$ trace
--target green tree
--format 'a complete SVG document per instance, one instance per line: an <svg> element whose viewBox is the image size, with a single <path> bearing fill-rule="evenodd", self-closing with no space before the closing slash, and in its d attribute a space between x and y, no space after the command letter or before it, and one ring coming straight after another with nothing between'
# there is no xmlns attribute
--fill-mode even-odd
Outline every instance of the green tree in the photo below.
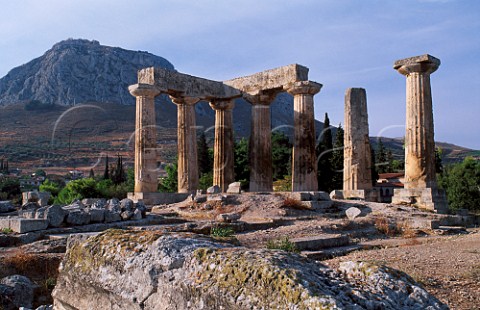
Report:
<svg viewBox="0 0 480 310"><path fill-rule="evenodd" d="M0 198L3 200L20 200L21 192L20 184L18 180L18 179L11 178L7 177L0 177Z"/></svg>
<svg viewBox="0 0 480 310"><path fill-rule="evenodd" d="M97 189L97 185L95 180L90 178L86 178L82 179L71 181L62 189L60 191L55 199L55 203L64 204L69 204L73 201L77 199L90 198L97 198L102 197L100 192Z"/></svg>
<svg viewBox="0 0 480 310"><path fill-rule="evenodd" d="M235 180L242 183L242 188L247 189L249 186L250 173L249 158L249 144L247 138L243 138L235 142L234 149L234 166Z"/></svg>
<svg viewBox="0 0 480 310"><path fill-rule="evenodd" d="M203 132L202 132L199 137L197 141L197 152L198 160L199 174L201 175L203 174L212 172L213 166L213 158L210 156L209 149L206 139L205 133Z"/></svg>
<svg viewBox="0 0 480 310"><path fill-rule="evenodd" d="M177 161L175 161L175 163L168 165L165 169L167 174L166 177L162 178L158 186L158 190L161 192L177 192L178 190L178 168Z"/></svg>
<svg viewBox="0 0 480 310"><path fill-rule="evenodd" d="M105 159L105 167L104 172L103 179L110 179L109 168L109 159L108 154Z"/></svg>
<svg viewBox="0 0 480 310"><path fill-rule="evenodd" d="M371 146L370 145L371 155L371 173L372 185L375 186L377 181L379 177L376 162L376 156L374 148Z"/></svg>
<svg viewBox="0 0 480 310"><path fill-rule="evenodd" d="M334 146L332 155L331 160L331 166L333 170L332 182L331 186L332 190L335 189L343 189L343 179L344 157L344 131L340 123L336 133Z"/></svg>
<svg viewBox="0 0 480 310"><path fill-rule="evenodd" d="M123 160L121 155L117 154L117 162L116 164L112 166L111 171L110 177L113 182L113 183L117 185L122 183L125 182L126 178L125 173L123 166Z"/></svg>
<svg viewBox="0 0 480 310"><path fill-rule="evenodd" d="M439 175L439 185L444 188L446 192L449 206L449 208L453 210L462 209L466 209L474 211L480 211L480 162L471 157L466 157L463 162L445 167L443 174Z"/></svg>
<svg viewBox="0 0 480 310"><path fill-rule="evenodd" d="M436 147L435 150L435 167L436 173L440 173L439 174L443 173L443 165L442 161L443 151L440 147Z"/></svg>
<svg viewBox="0 0 480 310"><path fill-rule="evenodd" d="M39 191L46 192L50 192L52 197L57 196L61 189L59 184L51 181L47 178L39 187Z"/></svg>
<svg viewBox="0 0 480 310"><path fill-rule="evenodd" d="M332 180L333 176L333 169L331 165L331 161L333 149L332 135L331 130L330 121L328 117L328 113L325 113L325 116L323 129L318 140L320 141L317 145L316 149L317 163L317 172L318 184L319 190L328 191L333 190Z"/></svg>
<svg viewBox="0 0 480 310"><path fill-rule="evenodd" d="M272 168L273 180L278 180L282 179L286 176L291 174L292 147L292 144L287 136L282 132L276 131L273 132L271 137L272 155Z"/></svg>
<svg viewBox="0 0 480 310"><path fill-rule="evenodd" d="M382 139L379 139L379 141L377 145L377 149L375 153L376 155L375 159L377 172L379 173L383 173L388 172L388 167L387 152L385 147L382 141Z"/></svg>

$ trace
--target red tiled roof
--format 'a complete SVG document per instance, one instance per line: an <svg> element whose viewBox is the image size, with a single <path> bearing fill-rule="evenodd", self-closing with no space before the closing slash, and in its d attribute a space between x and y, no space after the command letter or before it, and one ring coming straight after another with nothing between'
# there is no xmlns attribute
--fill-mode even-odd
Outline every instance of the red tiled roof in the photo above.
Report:
<svg viewBox="0 0 480 310"><path fill-rule="evenodd" d="M379 179L384 179L397 178L404 177L404 173L402 172L400 173L385 173L379 174Z"/></svg>

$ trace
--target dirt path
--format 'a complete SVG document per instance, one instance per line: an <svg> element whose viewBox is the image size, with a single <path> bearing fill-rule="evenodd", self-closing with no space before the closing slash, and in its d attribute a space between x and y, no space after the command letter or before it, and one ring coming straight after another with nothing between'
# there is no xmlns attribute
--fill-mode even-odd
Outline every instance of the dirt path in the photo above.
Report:
<svg viewBox="0 0 480 310"><path fill-rule="evenodd" d="M411 245L405 245L398 247L356 252L350 254L346 256L324 261L328 265L334 267L341 261L352 260L376 261L406 272L416 280L424 284L428 291L444 302L448 304L451 309L458 309L465 310L480 309L480 230L467 235L446 236L442 238L428 239L420 238L412 240Z"/></svg>

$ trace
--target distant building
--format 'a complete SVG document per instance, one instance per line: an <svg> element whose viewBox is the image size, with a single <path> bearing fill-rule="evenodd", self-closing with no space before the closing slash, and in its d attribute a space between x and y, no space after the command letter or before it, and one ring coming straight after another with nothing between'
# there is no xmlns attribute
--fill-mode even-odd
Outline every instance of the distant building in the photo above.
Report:
<svg viewBox="0 0 480 310"><path fill-rule="evenodd" d="M84 173L82 171L76 170L73 170L69 171L69 174L72 180L75 180L80 179L84 177Z"/></svg>
<svg viewBox="0 0 480 310"><path fill-rule="evenodd" d="M379 177L375 186L377 188L379 195L379 202L390 203L392 200L393 193L395 188L404 188L404 172L399 173L387 173L379 174Z"/></svg>

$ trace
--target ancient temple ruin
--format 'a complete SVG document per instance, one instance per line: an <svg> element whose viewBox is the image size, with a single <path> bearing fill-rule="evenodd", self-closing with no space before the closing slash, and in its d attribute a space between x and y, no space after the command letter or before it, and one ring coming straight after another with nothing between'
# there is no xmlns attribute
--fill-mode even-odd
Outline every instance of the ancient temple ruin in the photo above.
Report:
<svg viewBox="0 0 480 310"><path fill-rule="evenodd" d="M218 185L224 192L234 180L233 159L233 109L235 99L242 97L252 105L252 118L249 154L251 166L250 192L272 191L271 129L270 106L278 93L287 92L294 96L294 141L292 167L292 191L314 191L318 190L315 146L314 105L313 96L320 91L322 85L308 80L308 68L294 64L222 82L209 80L161 68L146 68L138 71L138 83L129 87L131 94L137 98L135 148L135 192L129 197L149 201L162 194L157 193L156 128L154 99L161 94L167 94L177 106L178 120L178 193L191 193L196 191L198 187L197 146L196 136L195 104L200 101L207 101L215 112L214 173L213 185Z"/></svg>
<svg viewBox="0 0 480 310"><path fill-rule="evenodd" d="M348 88L345 93L344 132L344 159L343 182L343 190L336 190L331 196L340 199L361 199L371 201L377 201L377 193L373 187L372 176L372 160L369 136L369 131L366 92L364 88Z"/></svg>
<svg viewBox="0 0 480 310"><path fill-rule="evenodd" d="M447 211L447 205L445 192L437 187L435 169L435 149L433 116L430 74L436 71L440 64L440 60L430 55L424 55L398 60L394 64L394 69L406 77L406 124L405 147L405 189L394 189L393 203L402 204L411 204L440 213Z"/></svg>

